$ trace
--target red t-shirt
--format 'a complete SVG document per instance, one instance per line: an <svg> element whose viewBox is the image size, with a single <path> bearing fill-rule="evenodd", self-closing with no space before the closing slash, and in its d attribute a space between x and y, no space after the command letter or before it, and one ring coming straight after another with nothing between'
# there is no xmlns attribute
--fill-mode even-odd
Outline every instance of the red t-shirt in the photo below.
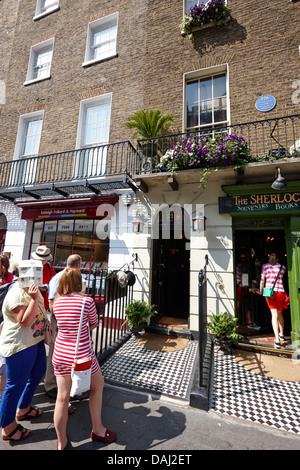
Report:
<svg viewBox="0 0 300 470"><path fill-rule="evenodd" d="M56 275L56 273L54 269L51 264L47 262L43 267L43 283L44 285L48 285L52 277ZM41 292L44 299L44 305L47 311L49 308L48 295L48 291L46 292Z"/></svg>
<svg viewBox="0 0 300 470"><path fill-rule="evenodd" d="M5 282L1 277L0 280L0 286L2 286L8 283L11 283L12 282L14 277L13 274L9 272L8 275L7 279Z"/></svg>

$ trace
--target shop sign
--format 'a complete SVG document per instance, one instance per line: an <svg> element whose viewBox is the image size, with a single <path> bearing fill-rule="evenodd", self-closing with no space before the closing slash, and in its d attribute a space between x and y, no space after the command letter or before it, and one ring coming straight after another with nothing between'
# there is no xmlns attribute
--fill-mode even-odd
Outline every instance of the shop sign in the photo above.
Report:
<svg viewBox="0 0 300 470"><path fill-rule="evenodd" d="M276 99L271 95L264 95L257 99L257 100L255 105L258 111L265 112L267 112L271 110L275 107L276 103Z"/></svg>
<svg viewBox="0 0 300 470"><path fill-rule="evenodd" d="M22 219L54 219L80 217L91 217L96 215L96 208L92 207L90 208L63 208L41 209L23 209L22 214Z"/></svg>
<svg viewBox="0 0 300 470"><path fill-rule="evenodd" d="M300 210L300 192L287 192L289 193L266 194L237 195L219 198L219 213L248 213L264 211L271 211Z"/></svg>
<svg viewBox="0 0 300 470"><path fill-rule="evenodd" d="M39 215L38 218L46 218L55 217L55 218L75 216L84 216L88 215L86 209L82 208L80 209L64 208L62 209L45 209L41 210Z"/></svg>

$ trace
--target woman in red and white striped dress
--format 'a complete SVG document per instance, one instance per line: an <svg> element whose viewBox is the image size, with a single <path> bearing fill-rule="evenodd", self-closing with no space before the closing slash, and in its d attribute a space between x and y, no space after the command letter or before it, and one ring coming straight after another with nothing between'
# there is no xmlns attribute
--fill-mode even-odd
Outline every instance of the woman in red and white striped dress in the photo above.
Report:
<svg viewBox="0 0 300 470"><path fill-rule="evenodd" d="M275 338L274 345L276 349L281 349L281 342L285 344L284 331L284 321L283 310L288 308L290 302L290 298L285 292L283 281L283 277L286 271L286 267L278 263L279 258L275 252L269 254L269 262L262 266L260 289L260 294L263 294L263 288L266 287L274 288L274 298L266 298L267 304L271 312L272 326ZM275 286L273 285L276 280Z"/></svg>
<svg viewBox="0 0 300 470"><path fill-rule="evenodd" d="M58 438L57 445L58 450L65 449L68 442L67 434L68 406L72 382L71 379L71 371L74 360L77 337L79 326L82 306L84 298L80 293L82 289L82 279L80 270L76 269L66 269L60 279L58 290L59 298L55 301L53 312L57 321L58 333L56 338L52 361L57 382L58 391L54 415L54 422ZM111 442L116 439L116 433L110 431L103 426L101 419L102 397L104 381L98 361L95 355L94 350L90 350L90 342L87 324L88 322L91 331L98 326L98 322L95 304L92 298L86 297L83 321L77 357L78 359L92 356L91 394L90 392L89 404L93 428L91 434L92 440L99 440L105 442Z"/></svg>

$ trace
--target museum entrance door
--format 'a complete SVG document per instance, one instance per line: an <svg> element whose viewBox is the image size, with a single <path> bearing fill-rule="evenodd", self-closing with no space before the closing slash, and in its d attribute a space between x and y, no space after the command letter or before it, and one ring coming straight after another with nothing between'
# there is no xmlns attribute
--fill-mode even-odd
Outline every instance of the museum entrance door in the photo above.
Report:
<svg viewBox="0 0 300 470"><path fill-rule="evenodd" d="M271 314L266 302L265 298L258 293L262 267L268 261L268 257L271 252L276 252L279 257L279 263L287 267L287 251L285 231L284 227L280 228L280 221L277 222L279 226L260 229L242 228L236 228L234 232L235 277L236 283L236 310L242 334L247 335L259 335L272 334ZM290 309L284 310L285 328L285 336L291 336L291 318ZM288 269L287 270L283 280L286 293L289 294L288 275ZM264 225L268 225L266 220Z"/></svg>

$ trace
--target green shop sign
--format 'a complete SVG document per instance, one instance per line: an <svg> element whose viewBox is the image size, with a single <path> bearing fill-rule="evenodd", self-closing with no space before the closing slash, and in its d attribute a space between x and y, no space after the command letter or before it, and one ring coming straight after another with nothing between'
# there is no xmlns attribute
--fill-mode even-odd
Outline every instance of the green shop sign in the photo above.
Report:
<svg viewBox="0 0 300 470"><path fill-rule="evenodd" d="M286 192L288 193L264 194L238 195L223 197L219 197L219 213L248 213L264 211L296 210L300 210L300 192Z"/></svg>

